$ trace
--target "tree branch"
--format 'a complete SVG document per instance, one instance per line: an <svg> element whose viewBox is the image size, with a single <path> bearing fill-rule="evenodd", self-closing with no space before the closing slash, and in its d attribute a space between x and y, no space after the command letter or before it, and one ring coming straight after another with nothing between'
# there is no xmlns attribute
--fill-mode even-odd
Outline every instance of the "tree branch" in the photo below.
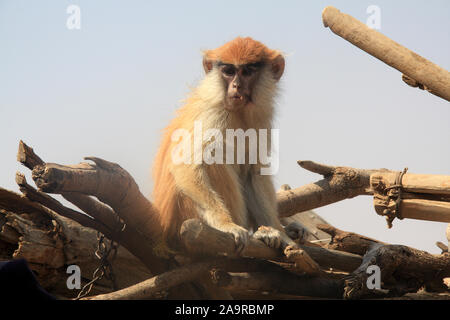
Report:
<svg viewBox="0 0 450 320"><path fill-rule="evenodd" d="M426 252L401 245L388 245L376 244L363 256L363 262L360 267L353 272L346 280L344 297L348 299L358 299L373 296L375 291L369 289L366 284L368 276L367 271L368 267L372 265L378 266L381 271L381 281L383 285L382 289L390 290L389 294L397 296L402 295L408 292L415 292L424 285L430 284L435 285L439 282L441 287L443 286L443 278L450 276L450 254L446 253L439 255L433 255Z"/></svg>
<svg viewBox="0 0 450 320"><path fill-rule="evenodd" d="M277 196L278 210L280 217L287 217L299 212L306 211L360 195L368 195L372 194L370 190L370 175L379 170L369 170L357 169L349 167L336 167L320 164L310 161L297 161L300 166L307 170L324 175L325 179L290 190L278 191Z"/></svg>
<svg viewBox="0 0 450 320"><path fill-rule="evenodd" d="M360 255L364 255L374 244L386 244L382 242L365 236L354 233L340 230L330 225L321 224L321 225L316 226L321 230L331 235L331 240L329 244L325 244L326 248L336 250L348 252Z"/></svg>
<svg viewBox="0 0 450 320"><path fill-rule="evenodd" d="M450 73L446 70L401 45L349 15L342 13L336 8L329 6L324 9L322 13L323 22L325 27L329 27L333 32L364 51L403 73L406 77L409 85L418 86L426 89L431 93L444 99L450 102ZM410 83L412 78L415 83Z"/></svg>
<svg viewBox="0 0 450 320"><path fill-rule="evenodd" d="M159 241L160 229L154 224L150 229L148 224L156 217L150 202L141 194L133 178L119 166L100 159L95 159L102 167L84 163L72 166L64 166L46 163L34 153L33 149L28 146L21 140L17 157L24 166L33 170L32 174L37 186L43 191L48 192L60 193L67 199L83 210L88 216L66 207L53 198L33 188L27 184L23 176L18 175L18 183L21 187L21 191L33 200L39 202L60 214L76 221L87 227L93 228L101 232L110 239L122 244L137 257L154 273L164 272L167 268L167 261L160 254L160 245ZM112 209L88 196L92 195L109 200L111 204L118 204ZM122 216L126 224L125 230L120 232L116 208ZM138 221L133 220L137 214L142 214ZM124 198L124 204L116 200ZM116 197L115 202L110 199ZM127 207L126 203L130 203Z"/></svg>
<svg viewBox="0 0 450 320"><path fill-rule="evenodd" d="M200 256L204 255L215 256L219 254L223 254L229 257L236 257L235 245L233 237L230 234L222 232L207 225L196 219L191 219L184 222L181 227L180 234L181 239L187 252ZM303 250L324 269L332 268L344 271L352 271L359 267L362 261L361 256L334 250L330 250L319 247L314 247L299 245L299 248ZM249 244L241 251L241 256L251 257L269 260L283 260L284 258L280 250L267 247L263 242L255 239L250 239Z"/></svg>

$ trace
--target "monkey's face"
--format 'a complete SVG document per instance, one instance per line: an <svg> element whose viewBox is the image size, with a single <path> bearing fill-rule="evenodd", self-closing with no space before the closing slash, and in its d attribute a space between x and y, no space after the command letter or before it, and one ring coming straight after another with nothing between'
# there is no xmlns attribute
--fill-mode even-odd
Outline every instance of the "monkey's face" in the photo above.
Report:
<svg viewBox="0 0 450 320"><path fill-rule="evenodd" d="M250 105L255 105L259 103L255 98L261 90L266 90L267 84L267 80L265 86L262 86L260 82L264 82L267 76L272 78L272 80L278 81L284 72L285 62L284 58L281 54L270 60L257 62L235 64L231 62L227 63L218 60L208 59L205 55L203 61L203 66L206 73L214 69L218 71L219 76L223 82L224 86L224 108L230 111L238 111Z"/></svg>
<svg viewBox="0 0 450 320"><path fill-rule="evenodd" d="M219 63L218 68L219 66L220 73L225 85L226 90L224 106L227 110L232 111L240 110L252 102L252 93L256 83L261 73L262 63L258 63L239 65L227 64Z"/></svg>

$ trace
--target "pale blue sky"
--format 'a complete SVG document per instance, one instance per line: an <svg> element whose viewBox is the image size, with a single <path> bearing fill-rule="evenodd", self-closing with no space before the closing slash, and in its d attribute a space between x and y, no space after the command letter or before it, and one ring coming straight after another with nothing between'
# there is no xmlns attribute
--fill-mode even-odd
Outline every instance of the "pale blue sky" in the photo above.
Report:
<svg viewBox="0 0 450 320"><path fill-rule="evenodd" d="M450 103L424 92L407 87L401 80L401 74L338 37L322 25L321 10L330 4L364 22L369 18L366 10L369 5L377 5L381 10L381 32L450 71L450 1L445 1L135 1L88 0L58 1L0 0L0 168L0 186L15 190L14 175L17 170L28 172L15 162L16 150L20 139L31 145L44 160L65 164L79 163L84 156L96 156L119 163L134 176L144 193L148 194L152 187L149 170L163 128L188 92L202 77L201 50L216 47L239 35L250 36L286 53L286 71L283 77L276 127L280 129L280 170L275 179L277 188L284 182L296 187L321 178L298 167L295 160L312 160L333 165L400 170L408 166L411 173L450 174ZM410 220L395 221L393 230L386 229L385 219L376 215L370 197L360 197L315 210L337 228L356 232L388 242L408 245L436 253L435 241L445 241L445 224ZM81 30L68 30L66 9L72 3L81 8Z"/></svg>

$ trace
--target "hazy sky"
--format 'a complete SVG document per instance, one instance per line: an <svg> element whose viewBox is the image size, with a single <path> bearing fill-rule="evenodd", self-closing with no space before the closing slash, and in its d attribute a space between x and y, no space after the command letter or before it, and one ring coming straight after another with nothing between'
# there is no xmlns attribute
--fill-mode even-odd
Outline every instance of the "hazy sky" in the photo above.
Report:
<svg viewBox="0 0 450 320"><path fill-rule="evenodd" d="M161 129L166 125L189 91L202 78L201 50L214 48L239 35L250 36L286 53L286 70L282 79L276 127L280 129L279 172L275 178L277 188L285 182L296 188L321 178L296 166L296 160L312 160L332 165L400 170L407 166L412 173L450 175L450 103L426 92L408 87L402 82L400 73L355 47L322 26L321 11L329 4L366 23L369 14L365 11L370 4L381 9L381 32L444 68L450 71L450 5L449 1L212 1L116 1L106 0L40 1L0 0L0 186L18 191L14 181L15 172L19 170L28 174L27 169L17 164L16 155L19 139L25 140L45 161L66 164L77 164L85 156L96 156L118 163L132 174L146 195L152 188L149 169L158 146ZM438 253L435 241L445 241L445 223L408 220L395 221L393 229L387 229L385 220L374 212L371 196L367 196L343 201L315 211L336 227L366 235L386 242L403 244ZM72 4L79 6L81 13L81 29L69 30L65 24L69 16L65 9Z"/></svg>

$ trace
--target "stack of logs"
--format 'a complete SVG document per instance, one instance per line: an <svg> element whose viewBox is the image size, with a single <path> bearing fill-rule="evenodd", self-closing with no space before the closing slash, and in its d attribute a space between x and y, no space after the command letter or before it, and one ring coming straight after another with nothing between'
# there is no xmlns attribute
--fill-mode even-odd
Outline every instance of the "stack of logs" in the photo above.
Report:
<svg viewBox="0 0 450 320"><path fill-rule="evenodd" d="M328 224L313 212L305 210L362 194L369 194L374 177L393 173L385 170L363 170L344 167L331 167L307 161L298 163L303 167L324 176L323 180L292 190L286 186L278 192L279 213L289 235L298 239L298 248L288 247L283 251L270 248L260 241L252 239L247 247L237 257L232 236L214 229L195 219L185 221L179 233L184 245L182 252L174 252L163 245L154 207L140 192L133 178L118 165L96 158L87 158L95 164L85 163L66 166L44 162L21 140L17 159L32 171L32 176L38 190L29 185L22 174L17 174L16 180L23 195L0 188L0 259L25 258L36 273L41 284L50 292L61 298L75 298L79 291L67 289L67 267L73 263L80 267L84 284L88 282L99 263L94 254L97 244L96 231L121 244L116 258L112 263L117 287L113 290L108 279L97 280L87 299L132 299L165 298L173 299L286 298L312 298L353 299L373 297L434 298L450 299L450 293L443 280L450 275L450 256L447 245L441 244L442 254L436 255L401 245L391 245L353 233L341 231ZM369 289L366 283L369 276L367 270L370 265L377 265L381 271L381 289ZM60 194L83 212L65 206L46 193ZM407 207L402 208L404 217L408 212ZM405 173L403 183L409 181ZM122 230L120 221L127 226Z"/></svg>

